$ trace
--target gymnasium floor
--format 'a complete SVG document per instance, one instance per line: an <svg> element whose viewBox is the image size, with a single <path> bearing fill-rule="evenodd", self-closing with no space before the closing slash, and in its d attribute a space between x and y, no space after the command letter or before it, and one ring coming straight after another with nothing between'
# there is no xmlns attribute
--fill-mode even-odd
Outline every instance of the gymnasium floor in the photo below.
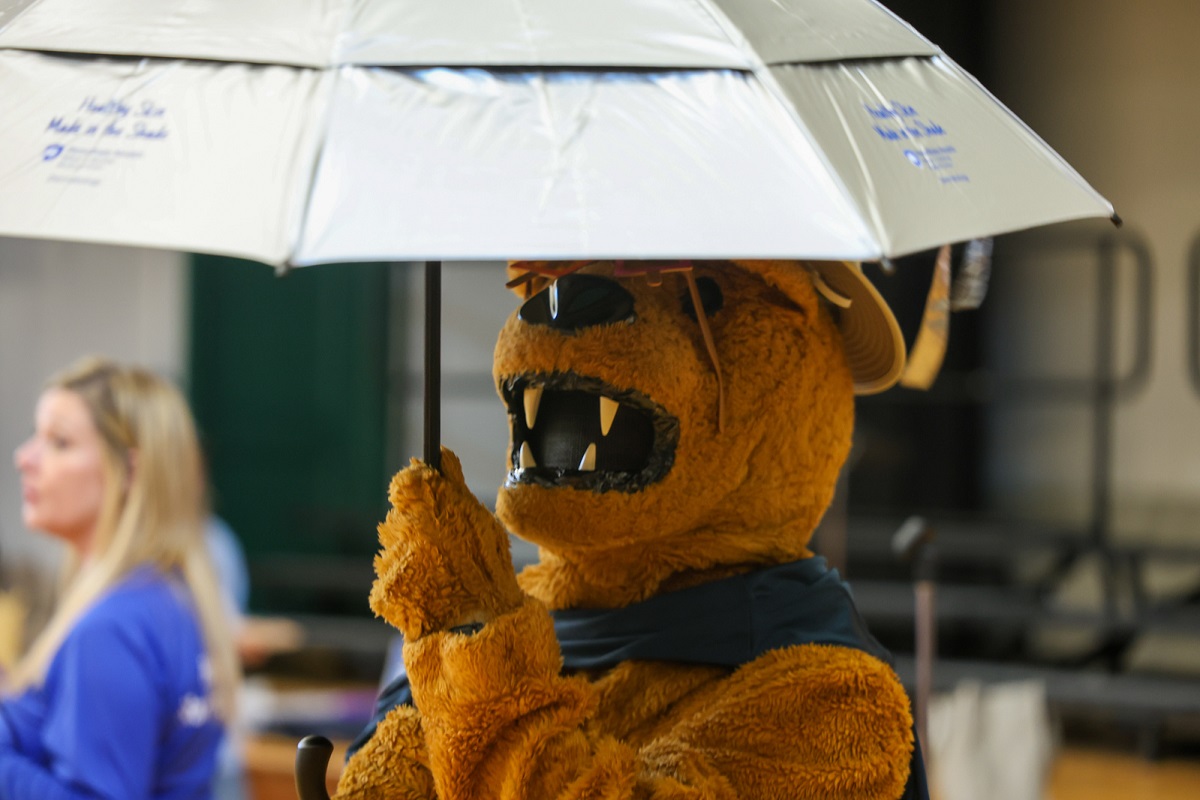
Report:
<svg viewBox="0 0 1200 800"><path fill-rule="evenodd" d="M1149 761L1136 755L1098 748L1069 748L1060 755L1053 768L1047 800L1200 800L1200 759L1165 758L1157 761Z"/></svg>

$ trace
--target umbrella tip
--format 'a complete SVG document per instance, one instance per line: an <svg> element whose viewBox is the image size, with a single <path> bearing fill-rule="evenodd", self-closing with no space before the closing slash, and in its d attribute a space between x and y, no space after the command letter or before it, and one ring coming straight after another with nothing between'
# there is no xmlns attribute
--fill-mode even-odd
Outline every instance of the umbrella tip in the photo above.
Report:
<svg viewBox="0 0 1200 800"><path fill-rule="evenodd" d="M1119 215L1114 212L1110 218L1115 227L1121 227L1123 224L1123 220Z"/></svg>

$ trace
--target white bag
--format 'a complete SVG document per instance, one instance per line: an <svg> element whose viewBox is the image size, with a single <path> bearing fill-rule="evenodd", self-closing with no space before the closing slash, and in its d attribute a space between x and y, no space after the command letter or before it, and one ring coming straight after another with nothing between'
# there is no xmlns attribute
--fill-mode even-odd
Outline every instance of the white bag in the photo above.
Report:
<svg viewBox="0 0 1200 800"><path fill-rule="evenodd" d="M940 800L1043 800L1056 743L1047 708L1045 685L1039 681L986 684L974 680L961 682L953 692L932 698L929 710L929 745L927 751L931 782Z"/></svg>

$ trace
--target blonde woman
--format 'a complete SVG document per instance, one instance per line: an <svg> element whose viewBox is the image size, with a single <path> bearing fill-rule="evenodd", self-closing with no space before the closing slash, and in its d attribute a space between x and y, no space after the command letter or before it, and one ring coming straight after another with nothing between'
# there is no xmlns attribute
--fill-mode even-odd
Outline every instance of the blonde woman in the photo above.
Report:
<svg viewBox="0 0 1200 800"><path fill-rule="evenodd" d="M22 486L22 514L26 526L65 541L71 553L68 585L54 616L9 678L8 696L0 705L0 799L107 798L114 800L177 800L209 797L224 723L231 713L238 675L237 659L203 537L205 493L195 427L186 403L173 386L144 370L89 358L51 380L36 405L34 434L14 452Z"/></svg>

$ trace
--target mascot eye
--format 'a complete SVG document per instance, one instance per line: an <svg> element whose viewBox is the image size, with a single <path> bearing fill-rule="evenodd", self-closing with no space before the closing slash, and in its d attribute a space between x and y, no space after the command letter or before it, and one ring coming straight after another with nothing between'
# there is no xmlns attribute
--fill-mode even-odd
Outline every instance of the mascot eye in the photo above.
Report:
<svg viewBox="0 0 1200 800"><path fill-rule="evenodd" d="M570 274L553 281L550 286L527 300L519 310L518 319L533 325L544 325L563 331L576 331L635 319L633 295L615 281L607 278L592 275Z"/></svg>
<svg viewBox="0 0 1200 800"><path fill-rule="evenodd" d="M706 316L711 316L723 308L723 294L715 279L708 277L701 277L696 279L696 284L702 307ZM698 320L696 311L689 291L685 289L681 299L684 312L693 320Z"/></svg>

